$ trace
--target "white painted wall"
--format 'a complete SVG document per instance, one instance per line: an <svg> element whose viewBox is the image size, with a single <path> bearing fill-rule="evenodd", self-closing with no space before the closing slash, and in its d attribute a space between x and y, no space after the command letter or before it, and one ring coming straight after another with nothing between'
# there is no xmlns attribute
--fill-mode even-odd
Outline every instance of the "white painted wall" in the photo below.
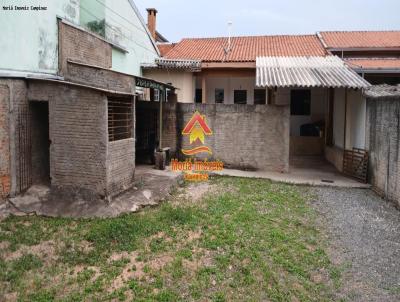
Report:
<svg viewBox="0 0 400 302"><path fill-rule="evenodd" d="M128 0L103 0L107 7L105 9L105 19L107 24L106 29L106 38L122 46L128 50L128 53L123 52L113 47L112 58L112 69L116 71L123 72L128 74L140 76L142 75L141 64L146 63L153 63L158 56L157 52L140 19L140 18L132 7ZM99 2L93 0L92 3L95 4Z"/></svg>
<svg viewBox="0 0 400 302"><path fill-rule="evenodd" d="M57 74L58 70L58 38L57 17L61 17L75 24L83 27L87 26L87 22L106 19L106 39L119 44L128 50L127 54L114 47L112 55L112 69L134 75L141 75L140 63L153 63L158 54L150 39L140 18L127 0L104 0L100 1L90 0L32 0L28 1L16 0L5 0L1 2L0 17L0 27L1 31L0 48L0 70L40 73ZM26 6L47 6L47 10L37 11L30 10L24 11L11 10L7 11L2 8L9 5Z"/></svg>
<svg viewBox="0 0 400 302"><path fill-rule="evenodd" d="M176 90L178 102L186 103L190 103L194 102L194 94L195 90L194 85L195 85L194 80L193 73L189 72L169 70L169 71L162 69L150 69L144 71L144 76L162 82L167 83L171 83L174 87L179 88Z"/></svg>
<svg viewBox="0 0 400 302"><path fill-rule="evenodd" d="M348 125L347 144L347 148L358 148L365 149L365 145L366 115L366 101L362 94L360 90L348 90L348 119L347 123Z"/></svg>
<svg viewBox="0 0 400 302"><path fill-rule="evenodd" d="M349 88L348 93L347 107L346 138L346 149L358 148L365 149L366 106L366 101L362 96L362 92L359 90L350 90ZM333 131L334 145L343 149L344 131L345 101L345 89L335 89L334 108Z"/></svg>
<svg viewBox="0 0 400 302"><path fill-rule="evenodd" d="M344 132L344 126L345 104L345 89L335 89L334 100L333 126L333 139L334 145L340 148L343 148Z"/></svg>
<svg viewBox="0 0 400 302"><path fill-rule="evenodd" d="M18 0L16 1L6 0L1 2L0 17L0 27L1 31L0 48L0 69L15 71L41 73L56 74L58 67L58 55L57 50L58 40L57 15L79 25L79 1L71 0L46 1L40 0L24 1ZM2 6L10 6L14 7L14 5L21 6L46 6L47 10L36 11L32 10L21 11L19 10L4 10Z"/></svg>

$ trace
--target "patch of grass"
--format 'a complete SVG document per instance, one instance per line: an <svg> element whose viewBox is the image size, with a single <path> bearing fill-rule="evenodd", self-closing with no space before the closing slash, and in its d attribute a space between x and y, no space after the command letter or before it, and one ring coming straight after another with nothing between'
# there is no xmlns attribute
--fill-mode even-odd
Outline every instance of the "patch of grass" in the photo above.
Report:
<svg viewBox="0 0 400 302"><path fill-rule="evenodd" d="M91 301L95 300L176 301L198 300L217 301L329 301L333 299L335 290L340 282L340 269L331 264L325 252L325 244L314 223L315 213L308 204L303 190L293 186L272 183L264 180L219 177L210 180L217 191L194 203L187 202L176 192L171 201L137 214L129 214L113 219L91 219L87 220L57 219L34 217L11 217L0 223L0 240L9 241L8 252L15 251L23 245L32 246L51 239L57 247L56 256L53 260L26 255L12 262L0 257L0 291L7 293L18 292L20 300L39 301ZM314 272L326 272L322 282L313 277ZM121 253L126 256L113 261L110 257ZM72 273L77 266L84 268L78 273ZM186 186L185 190L195 190L196 186ZM128 257L133 251L135 256Z"/></svg>
<svg viewBox="0 0 400 302"><path fill-rule="evenodd" d="M2 260L0 263L1 272L0 273L0 280L3 281L8 282L13 286L19 284L23 278L25 273L35 269L39 269L42 265L42 261L38 257L31 254L26 254L15 260L8 262L8 263Z"/></svg>

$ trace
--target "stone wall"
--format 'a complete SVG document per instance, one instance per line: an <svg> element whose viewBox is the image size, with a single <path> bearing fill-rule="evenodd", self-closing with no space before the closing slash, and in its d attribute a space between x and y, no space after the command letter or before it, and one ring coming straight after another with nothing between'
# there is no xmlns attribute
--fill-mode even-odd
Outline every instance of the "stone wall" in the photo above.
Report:
<svg viewBox="0 0 400 302"><path fill-rule="evenodd" d="M399 157L400 151L400 96L388 98L367 98L367 145L370 157L369 172L369 179L374 189L381 195L389 200L396 202L400 207L400 161Z"/></svg>
<svg viewBox="0 0 400 302"><path fill-rule="evenodd" d="M197 104L189 104L178 103L176 104L164 104L163 117L163 147L171 147L172 153L183 159L180 149L185 148L190 148L189 138L181 135L182 130L196 110L206 117L207 122L213 131L213 135L205 137L205 145L210 147L213 153L210 159L220 160L225 163L225 167L243 169L287 172L289 168L289 138L290 116L289 106L256 105Z"/></svg>

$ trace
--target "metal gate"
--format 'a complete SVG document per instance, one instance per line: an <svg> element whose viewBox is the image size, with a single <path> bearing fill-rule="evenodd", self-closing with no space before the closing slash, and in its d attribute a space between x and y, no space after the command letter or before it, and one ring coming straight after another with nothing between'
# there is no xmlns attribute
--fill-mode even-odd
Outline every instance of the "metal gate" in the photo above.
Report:
<svg viewBox="0 0 400 302"><path fill-rule="evenodd" d="M17 142L16 149L17 152L15 153L19 155L18 161L17 172L18 173L17 178L18 192L22 192L28 189L32 184L32 173L31 169L32 165L31 160L31 142L30 121L30 117L29 108L19 108L18 113L16 127Z"/></svg>
<svg viewBox="0 0 400 302"><path fill-rule="evenodd" d="M368 153L365 149L354 148L351 150L344 150L343 169L343 173L360 181L367 183L368 159Z"/></svg>

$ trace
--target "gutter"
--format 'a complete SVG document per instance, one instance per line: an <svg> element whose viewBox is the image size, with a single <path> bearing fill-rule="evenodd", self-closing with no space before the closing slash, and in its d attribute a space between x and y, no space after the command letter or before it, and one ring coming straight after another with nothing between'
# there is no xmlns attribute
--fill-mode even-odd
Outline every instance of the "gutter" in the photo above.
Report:
<svg viewBox="0 0 400 302"><path fill-rule="evenodd" d="M368 73L373 74L373 73L377 74L382 73L390 74L397 73L395 74L399 73L400 75L400 68L388 69L378 69L380 68L374 69L363 69L362 67L356 68L352 67L352 69L358 73Z"/></svg>
<svg viewBox="0 0 400 302"><path fill-rule="evenodd" d="M326 49L330 51L336 52L349 51L400 51L400 47L366 47L340 48L330 47L326 46Z"/></svg>

